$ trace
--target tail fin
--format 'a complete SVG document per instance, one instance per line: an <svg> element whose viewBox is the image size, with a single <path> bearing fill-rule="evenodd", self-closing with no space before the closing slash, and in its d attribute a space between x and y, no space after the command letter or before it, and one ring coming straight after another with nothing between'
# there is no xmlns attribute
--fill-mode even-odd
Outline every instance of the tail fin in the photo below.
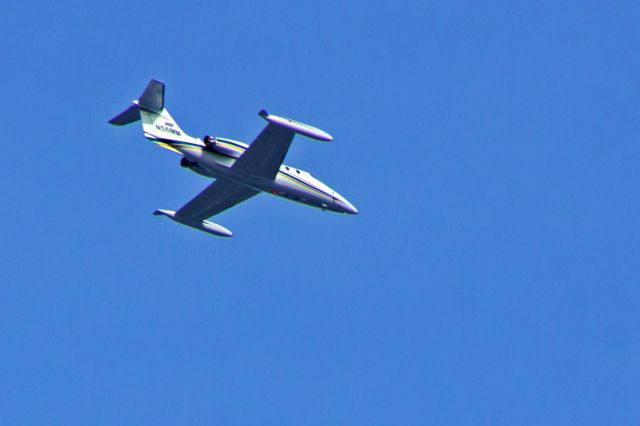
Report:
<svg viewBox="0 0 640 426"><path fill-rule="evenodd" d="M141 96L137 101L133 101L133 105L132 105L124 111L110 120L109 121L110 124L122 126L140 120L139 109L141 108L160 114L164 108L164 91L165 87L163 83L154 79L152 79L148 84Z"/></svg>
<svg viewBox="0 0 640 426"><path fill-rule="evenodd" d="M164 107L164 98L165 86L162 82L152 79L148 84L144 91L138 100L133 102L131 106L121 113L109 120L110 124L121 126L142 120L143 129L147 138L160 141L164 140L193 142L196 139L188 135L182 131L175 121Z"/></svg>

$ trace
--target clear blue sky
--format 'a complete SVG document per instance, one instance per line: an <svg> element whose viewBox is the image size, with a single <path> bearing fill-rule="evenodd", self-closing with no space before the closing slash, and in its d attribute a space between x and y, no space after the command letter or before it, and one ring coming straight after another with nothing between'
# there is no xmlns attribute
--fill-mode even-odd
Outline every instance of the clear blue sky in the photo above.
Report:
<svg viewBox="0 0 640 426"><path fill-rule="evenodd" d="M640 202L638 198L640 114L640 7L637 1L352 2L332 1L218 2L9 2L3 5L1 87L3 143L0 193L4 202L0 242L0 422L4 425L212 425L473 425L640 424L640 363ZM145 141L138 125L116 129L105 122L135 99L151 77L167 82L167 106L185 131L251 141L265 123L255 114L262 108L324 128L336 138L331 145L297 137L286 161L313 173L350 199L362 212L357 217L330 214L262 194L215 219L236 233L233 239L215 238L151 215L156 208L176 209L207 185L208 180L179 167L179 157Z"/></svg>

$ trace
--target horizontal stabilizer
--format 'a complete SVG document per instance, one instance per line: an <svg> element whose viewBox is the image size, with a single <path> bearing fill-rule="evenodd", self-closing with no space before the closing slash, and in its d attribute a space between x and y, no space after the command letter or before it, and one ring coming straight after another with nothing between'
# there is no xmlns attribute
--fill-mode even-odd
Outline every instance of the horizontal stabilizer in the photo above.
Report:
<svg viewBox="0 0 640 426"><path fill-rule="evenodd" d="M333 137L324 131L314 127L291 119L270 114L266 110L262 109L258 114L267 121L271 123L291 130L296 133L321 141L332 141Z"/></svg>
<svg viewBox="0 0 640 426"><path fill-rule="evenodd" d="M136 105L132 105L121 113L110 120L109 121L110 124L121 126L140 120L140 115L138 109Z"/></svg>
<svg viewBox="0 0 640 426"><path fill-rule="evenodd" d="M175 211L169 210L159 209L154 212L154 215L163 215L181 224L215 235L225 237L232 237L233 235L231 231L222 226L206 220L199 221L183 216L177 215Z"/></svg>

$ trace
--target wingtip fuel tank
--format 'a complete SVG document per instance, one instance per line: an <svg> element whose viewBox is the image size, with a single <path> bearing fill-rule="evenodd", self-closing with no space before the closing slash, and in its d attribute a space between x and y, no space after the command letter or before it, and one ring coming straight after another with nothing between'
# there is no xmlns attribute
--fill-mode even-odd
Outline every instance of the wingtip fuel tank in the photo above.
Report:
<svg viewBox="0 0 640 426"><path fill-rule="evenodd" d="M214 235L225 237L231 237L234 235L231 231L220 225L207 220L199 221L175 214L177 213L172 210L158 209L152 214L165 216L176 222Z"/></svg>
<svg viewBox="0 0 640 426"><path fill-rule="evenodd" d="M262 109L258 114L268 122L287 128L299 134L321 141L331 141L334 139L331 135L324 131L315 127L285 117L269 114L266 110Z"/></svg>

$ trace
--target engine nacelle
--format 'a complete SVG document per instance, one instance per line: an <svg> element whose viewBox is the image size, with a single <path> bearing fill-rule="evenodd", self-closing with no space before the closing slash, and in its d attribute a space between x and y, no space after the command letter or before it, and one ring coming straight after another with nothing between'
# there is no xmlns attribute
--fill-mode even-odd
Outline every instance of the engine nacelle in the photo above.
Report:
<svg viewBox="0 0 640 426"><path fill-rule="evenodd" d="M235 159L239 158L244 151L248 146L240 142L229 139L223 138L214 138L208 135L202 138L207 150L227 157L235 158Z"/></svg>
<svg viewBox="0 0 640 426"><path fill-rule="evenodd" d="M216 177L212 175L209 172L196 163L193 162L184 157L183 157L180 162L180 166L186 168L188 168L194 172L200 175L208 177Z"/></svg>
<svg viewBox="0 0 640 426"><path fill-rule="evenodd" d="M206 147L212 150L214 150L214 148L216 144L215 138L214 138L209 135L205 135L203 139L203 141Z"/></svg>

